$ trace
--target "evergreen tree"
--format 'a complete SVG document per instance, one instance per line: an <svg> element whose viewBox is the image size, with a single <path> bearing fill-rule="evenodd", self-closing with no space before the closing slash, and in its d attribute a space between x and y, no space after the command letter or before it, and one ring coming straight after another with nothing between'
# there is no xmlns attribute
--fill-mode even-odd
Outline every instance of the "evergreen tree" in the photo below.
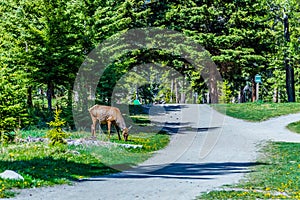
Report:
<svg viewBox="0 0 300 200"><path fill-rule="evenodd" d="M26 106L26 86L28 82L26 67L26 61L23 56L22 52L25 52L25 44L21 37L23 29L21 26L17 26L19 12L12 12L16 5L13 1L8 1L0 3L0 34L1 35L0 40L0 134L18 129L29 123Z"/></svg>
<svg viewBox="0 0 300 200"><path fill-rule="evenodd" d="M297 95L299 99L298 85L299 69L299 60L300 30L299 32L300 25L299 20L300 10L299 3L295 0L289 0L284 2L280 1L265 1L265 7L269 10L267 19L269 26L268 30L269 34L272 38L272 51L269 57L270 66L269 69L272 73L272 75L268 80L271 86L272 91L274 91L274 101L277 102L281 99L291 102L295 101L295 85L296 87ZM296 75L296 78L293 77Z"/></svg>

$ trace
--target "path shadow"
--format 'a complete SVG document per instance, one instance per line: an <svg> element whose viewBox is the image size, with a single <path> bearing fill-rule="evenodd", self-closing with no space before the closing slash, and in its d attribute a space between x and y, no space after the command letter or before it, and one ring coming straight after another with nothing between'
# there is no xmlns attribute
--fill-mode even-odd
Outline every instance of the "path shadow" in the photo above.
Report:
<svg viewBox="0 0 300 200"><path fill-rule="evenodd" d="M221 128L222 127L201 127L201 128L189 126L182 126L178 127L170 126L163 126L162 130L166 131L167 132L172 135L173 134L184 134L188 133L186 131L201 133L206 132L210 130L213 130Z"/></svg>
<svg viewBox="0 0 300 200"><path fill-rule="evenodd" d="M9 169L21 174L25 174L30 184L34 179L45 181L52 183L58 183L63 181L63 179L73 181L78 181L77 177L84 176L82 177L89 176L95 176L109 174L118 172L118 170L114 169L99 162L86 164L77 162L62 158L54 158L51 156L40 158L34 158L26 160L26 159L22 160L8 161L0 160L0 172Z"/></svg>
<svg viewBox="0 0 300 200"><path fill-rule="evenodd" d="M189 106L187 105L163 105L159 106L154 106L154 108L156 107L157 109L151 113L154 117L151 121L152 124L156 127L171 134L178 134L176 133L184 134L187 132L196 132L198 133L208 131L214 129L221 128L219 127L206 127L210 125L205 125L202 127L198 125L194 122L190 122L184 121L181 119L182 115L177 113L181 111L181 110ZM167 118L162 117L161 119L159 116L165 116L165 114L167 114Z"/></svg>
<svg viewBox="0 0 300 200"><path fill-rule="evenodd" d="M102 181L104 177L105 179L109 178L132 179L158 178L171 179L214 179L219 176L231 174L242 173L247 173L252 172L251 167L257 165L266 165L265 163L253 162L224 162L220 163L198 163L200 164L192 163L173 163L163 166L159 165L143 166L136 169L130 170L129 171L116 174L108 176L97 177L86 180L89 181Z"/></svg>
<svg viewBox="0 0 300 200"><path fill-rule="evenodd" d="M164 114L167 112L169 113L172 112L176 112L180 111L184 108L188 107L188 105L174 105L166 104L164 105L155 105L144 107L143 108L143 113L146 114L150 114L150 110L151 110L151 114L159 115Z"/></svg>

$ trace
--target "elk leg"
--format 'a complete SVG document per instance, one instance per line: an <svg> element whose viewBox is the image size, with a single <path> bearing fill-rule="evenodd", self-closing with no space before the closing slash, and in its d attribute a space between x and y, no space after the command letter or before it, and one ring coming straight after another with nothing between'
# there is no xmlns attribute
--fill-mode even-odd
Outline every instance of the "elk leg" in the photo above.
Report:
<svg viewBox="0 0 300 200"><path fill-rule="evenodd" d="M99 134L103 134L103 132L101 126L101 122L99 122L99 127L98 125L99 129Z"/></svg>
<svg viewBox="0 0 300 200"><path fill-rule="evenodd" d="M118 139L121 140L120 133L120 129L116 124L115 126L116 130L118 134Z"/></svg>
<svg viewBox="0 0 300 200"><path fill-rule="evenodd" d="M108 138L110 139L111 126L111 122L109 121L107 122L108 130Z"/></svg>
<svg viewBox="0 0 300 200"><path fill-rule="evenodd" d="M92 123L93 122L91 126L91 129L92 137L95 137L96 135L96 129L97 119L92 119Z"/></svg>
<svg viewBox="0 0 300 200"><path fill-rule="evenodd" d="M92 124L91 127L91 131L92 137L93 137L95 129L94 128L94 124Z"/></svg>

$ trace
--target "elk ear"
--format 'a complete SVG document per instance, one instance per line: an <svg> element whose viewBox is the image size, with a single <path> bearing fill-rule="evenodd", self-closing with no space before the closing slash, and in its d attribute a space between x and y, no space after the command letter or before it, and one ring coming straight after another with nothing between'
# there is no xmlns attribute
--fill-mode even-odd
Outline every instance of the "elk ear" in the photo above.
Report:
<svg viewBox="0 0 300 200"><path fill-rule="evenodd" d="M128 132L132 127L131 125L129 128L128 126Z"/></svg>

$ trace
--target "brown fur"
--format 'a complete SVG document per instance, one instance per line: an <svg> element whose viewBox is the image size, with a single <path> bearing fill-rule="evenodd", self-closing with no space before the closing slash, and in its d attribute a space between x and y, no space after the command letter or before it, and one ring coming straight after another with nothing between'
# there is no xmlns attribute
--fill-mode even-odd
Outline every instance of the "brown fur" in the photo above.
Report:
<svg viewBox="0 0 300 200"><path fill-rule="evenodd" d="M128 137L128 128L127 128L123 117L119 109L115 107L99 105L95 105L89 109L89 113L90 113L92 119L91 132L93 137L97 136L96 135L96 125L99 120L100 125L101 124L107 124L108 126L108 135L110 138L111 123L115 126L118 133L118 137L120 141L121 139L119 131L121 129L125 141L127 141Z"/></svg>

